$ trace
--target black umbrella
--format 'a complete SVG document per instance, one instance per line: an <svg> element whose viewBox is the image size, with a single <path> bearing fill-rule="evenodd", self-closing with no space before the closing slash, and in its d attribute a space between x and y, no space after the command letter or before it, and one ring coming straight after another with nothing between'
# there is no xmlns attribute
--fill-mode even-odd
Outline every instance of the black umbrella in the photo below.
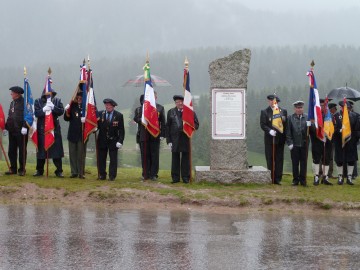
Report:
<svg viewBox="0 0 360 270"><path fill-rule="evenodd" d="M351 100L356 101L360 100L360 93L358 90L345 86L346 87L341 87L331 90L327 97L330 99L343 99L344 97L347 99Z"/></svg>

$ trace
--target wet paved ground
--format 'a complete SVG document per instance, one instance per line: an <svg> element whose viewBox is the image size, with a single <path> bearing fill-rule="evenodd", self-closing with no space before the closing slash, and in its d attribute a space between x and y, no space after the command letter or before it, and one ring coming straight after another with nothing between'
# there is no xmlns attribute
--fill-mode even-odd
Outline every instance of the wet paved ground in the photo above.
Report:
<svg viewBox="0 0 360 270"><path fill-rule="evenodd" d="M0 206L0 269L360 269L360 218L265 214L223 215L181 211L149 211L137 210L73 209L50 206Z"/></svg>

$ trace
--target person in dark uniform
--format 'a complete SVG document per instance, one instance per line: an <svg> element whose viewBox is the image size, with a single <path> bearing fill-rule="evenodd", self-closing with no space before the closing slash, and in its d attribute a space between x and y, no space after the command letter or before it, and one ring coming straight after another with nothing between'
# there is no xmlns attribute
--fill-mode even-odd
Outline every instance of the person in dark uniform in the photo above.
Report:
<svg viewBox="0 0 360 270"><path fill-rule="evenodd" d="M167 143L171 149L172 155L171 175L172 179L172 183L180 182L180 175L184 183L189 183L190 175L190 156L189 154L190 140L187 135L183 131L183 122L182 118L183 104L184 97L180 95L176 95L172 97L175 102L176 107L169 110L167 114L166 133L166 137ZM196 131L199 127L199 122L197 118L195 111L194 114L194 122Z"/></svg>
<svg viewBox="0 0 360 270"><path fill-rule="evenodd" d="M106 164L107 154L109 153L110 160L109 169L109 180L114 181L117 175L118 154L118 150L122 147L125 135L124 120L122 114L114 109L117 104L115 101L109 98L102 100L105 105L105 110L99 112L99 118L98 123L99 135L97 140L99 151L99 180L105 180L107 175L106 170Z"/></svg>
<svg viewBox="0 0 360 270"><path fill-rule="evenodd" d="M325 137L325 143L317 137L316 132L316 127L314 123L311 123L309 130L311 141L312 161L313 159L312 167L314 175L314 180L313 185L319 185L320 181L320 163L322 160L322 165L324 165L324 170L321 182L326 185L333 185L329 180L328 172L329 170L330 159L332 151L332 141ZM325 114L324 99L320 99L320 103L323 120L324 121Z"/></svg>
<svg viewBox="0 0 360 270"><path fill-rule="evenodd" d="M149 178L154 181L158 178L159 164L160 141L164 139L166 131L165 111L163 106L157 103L156 104L158 114L158 118L160 127L160 134L156 137L152 136L142 124L141 122L142 114L142 106L138 107L135 111L134 121L138 124L139 134L139 141L141 154L142 170L142 178L147 179ZM144 95L140 95L140 104L143 104ZM154 92L155 96L155 100L157 100L157 94L158 93Z"/></svg>
<svg viewBox="0 0 360 270"><path fill-rule="evenodd" d="M70 162L71 174L70 178L78 177L84 180L85 176L84 171L86 155L86 143L83 142L83 134L82 125L85 119L82 116L82 92L83 91L79 90L76 96L76 100L71 103L66 105L65 108L64 120L69 122L68 135L67 135L69 150L69 158Z"/></svg>
<svg viewBox="0 0 360 270"><path fill-rule="evenodd" d="M293 174L293 180L292 185L295 186L299 184L299 181L302 186L306 186L306 170L307 154L308 150L306 140L307 142L307 127L311 125L311 121L307 121L307 114L304 114L304 108L303 110L304 102L302 101L297 101L293 103L295 113L289 116L288 117L286 136L286 141L290 151L291 151L292 168Z"/></svg>
<svg viewBox="0 0 360 270"><path fill-rule="evenodd" d="M352 100L348 100L350 107L349 106L349 111L350 111L356 114L357 118L360 119L360 114L354 110L354 102ZM358 174L357 166L357 162L355 162L352 177L353 180L357 178ZM359 140L357 141L357 145L359 144ZM345 172L345 168L344 166L344 170ZM359 138L359 136L357 137Z"/></svg>
<svg viewBox="0 0 360 270"><path fill-rule="evenodd" d="M274 129L272 125L273 113L273 108L275 101L280 102L280 99L274 95L268 95L267 98L269 106L265 109L261 111L260 118L260 126L264 133L265 155L267 163L267 167L271 172L271 176L275 175L274 176L274 184L280 185L282 180L284 157L284 147L286 139L287 115L287 110L279 107L281 117L283 126L283 133L278 132ZM273 146L275 143L275 159L274 163L275 172L273 172Z"/></svg>
<svg viewBox="0 0 360 270"><path fill-rule="evenodd" d="M344 106L344 101L339 102L340 107L340 111L334 114L334 126L335 130L334 132L333 139L335 147L335 162L337 166L338 174L338 184L341 185L344 183L343 167L347 167L346 183L353 186L352 177L353 171L355 163L358 159L357 148L358 135L357 134L359 120L356 114L350 111L348 112L349 116L351 132L351 139L346 143L344 147L342 145L342 132L343 126L342 122ZM348 102L347 106L351 105Z"/></svg>
<svg viewBox="0 0 360 270"><path fill-rule="evenodd" d="M56 91L47 93L46 94L44 90L41 98L36 99L34 103L35 112L34 113L37 118L38 146L37 157L36 172L32 175L36 177L43 175L45 162L47 158L51 158L53 162L56 167L55 173L56 177L63 178L62 159L64 157L64 153L62 140L61 129L59 119L64 113L64 108L61 99L55 97L57 93ZM46 112L48 112L51 111L52 113L54 125L54 136L55 140L52 146L46 152L44 147L45 143L45 120ZM48 95L50 95L51 99L48 99Z"/></svg>
<svg viewBox="0 0 360 270"><path fill-rule="evenodd" d="M12 99L9 110L8 117L5 124L5 128L8 132L9 140L8 152L8 156L10 161L10 170L4 173L7 175L17 174L17 173L21 176L25 176L25 167L27 154L28 130L26 123L24 120L24 99L22 95L24 92L23 88L18 86L14 86L9 89ZM17 159L19 156L19 168L18 170Z"/></svg>

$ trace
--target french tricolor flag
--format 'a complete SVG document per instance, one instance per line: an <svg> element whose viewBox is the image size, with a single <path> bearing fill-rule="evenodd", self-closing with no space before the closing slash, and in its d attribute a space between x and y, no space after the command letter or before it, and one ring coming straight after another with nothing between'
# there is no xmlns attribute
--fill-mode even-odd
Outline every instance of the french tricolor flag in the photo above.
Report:
<svg viewBox="0 0 360 270"><path fill-rule="evenodd" d="M324 129L323 120L320 103L319 94L317 88L315 77L313 70L313 68L311 68L311 70L306 74L309 78L310 91L309 98L308 119L309 121L313 121L315 125L316 129L316 134L318 138L318 139L323 141L325 140Z"/></svg>

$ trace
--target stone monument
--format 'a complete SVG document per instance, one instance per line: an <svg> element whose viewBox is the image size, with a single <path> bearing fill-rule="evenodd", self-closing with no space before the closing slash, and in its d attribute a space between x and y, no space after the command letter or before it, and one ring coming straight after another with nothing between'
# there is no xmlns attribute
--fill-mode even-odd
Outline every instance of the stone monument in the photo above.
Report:
<svg viewBox="0 0 360 270"><path fill-rule="evenodd" d="M259 166L249 166L247 160L246 127L246 101L247 79L251 56L251 51L248 49L243 49L235 52L227 57L216 60L210 63L209 68L210 78L211 116L212 122L210 152L210 166L195 166L196 182L202 181L226 183L271 183L271 178L270 171L263 167Z"/></svg>

